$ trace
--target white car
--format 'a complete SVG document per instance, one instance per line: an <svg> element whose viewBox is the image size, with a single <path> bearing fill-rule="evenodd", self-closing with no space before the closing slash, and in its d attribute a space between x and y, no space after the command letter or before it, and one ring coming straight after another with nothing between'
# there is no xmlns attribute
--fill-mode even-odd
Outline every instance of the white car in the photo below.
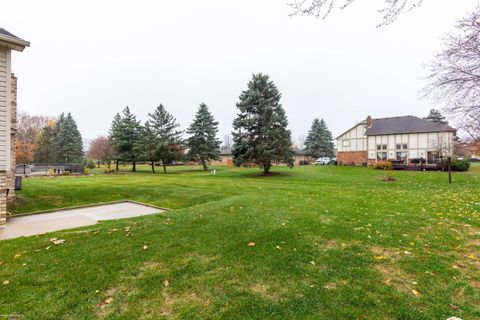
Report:
<svg viewBox="0 0 480 320"><path fill-rule="evenodd" d="M320 157L322 158L318 158L315 162L315 165L327 165L331 162L331 158L329 157Z"/></svg>

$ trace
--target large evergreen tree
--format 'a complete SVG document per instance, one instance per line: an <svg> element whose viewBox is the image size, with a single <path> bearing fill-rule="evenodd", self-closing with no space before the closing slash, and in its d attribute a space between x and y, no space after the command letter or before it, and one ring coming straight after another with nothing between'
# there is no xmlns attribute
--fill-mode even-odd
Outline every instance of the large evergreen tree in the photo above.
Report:
<svg viewBox="0 0 480 320"><path fill-rule="evenodd" d="M313 122L305 141L305 146L306 154L310 157L315 159L321 157L332 157L335 155L333 139L332 135L323 119L319 120L317 117Z"/></svg>
<svg viewBox="0 0 480 320"><path fill-rule="evenodd" d="M207 161L219 159L219 150L221 142L217 138L216 136L218 132L218 123L210 112L206 104L201 103L193 121L187 131L190 136L187 140L187 145L189 148L188 156L193 159L201 163L205 172L208 168L207 165Z"/></svg>
<svg viewBox="0 0 480 320"><path fill-rule="evenodd" d="M432 122L442 124L444 125L448 125L448 120L447 122L446 118L439 110L435 109L431 109L429 113L424 119Z"/></svg>
<svg viewBox="0 0 480 320"><path fill-rule="evenodd" d="M154 158L162 161L163 170L165 174L167 171L166 166L168 162L179 159L181 155L182 133L183 132L178 129L180 125L177 123L175 118L169 113L166 110L161 103L152 114L149 113L149 118L145 126L145 132L148 133L144 136L147 140L146 145L154 147L152 154Z"/></svg>
<svg viewBox="0 0 480 320"><path fill-rule="evenodd" d="M53 147L54 133L54 129L56 126L54 120L50 120L42 129L37 140L35 151L34 160L35 163L54 163L54 152Z"/></svg>
<svg viewBox="0 0 480 320"><path fill-rule="evenodd" d="M281 95L277 88L267 75L260 74L256 74L248 84L248 88L241 93L237 107L239 112L233 123L234 130L232 133L234 141L234 146L233 153L235 165L239 166L254 163L261 167L267 175L274 162L285 162L289 167L293 167L294 160L294 156L291 144L291 132L287 129L288 121L283 108L280 103Z"/></svg>
<svg viewBox="0 0 480 320"><path fill-rule="evenodd" d="M54 158L55 162L69 162L80 163L83 159L84 154L82 138L75 121L69 112L66 117L62 112L54 128L53 148Z"/></svg>
<svg viewBox="0 0 480 320"><path fill-rule="evenodd" d="M134 147L138 142L140 136L141 126L140 121L136 121L136 116L131 113L128 106L122 111L122 115L116 114L112 122L110 130L110 138L117 155L117 163L116 168L118 172L118 160L132 162L132 172L136 172L136 162L138 159L138 153L134 151Z"/></svg>

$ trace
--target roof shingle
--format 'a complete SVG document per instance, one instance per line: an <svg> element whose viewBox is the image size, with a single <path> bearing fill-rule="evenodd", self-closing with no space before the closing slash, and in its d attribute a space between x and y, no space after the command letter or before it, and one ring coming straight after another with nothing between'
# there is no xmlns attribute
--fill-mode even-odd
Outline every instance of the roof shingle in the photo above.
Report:
<svg viewBox="0 0 480 320"><path fill-rule="evenodd" d="M398 116L400 117L381 118L373 119L373 123L371 128L367 128L365 133L367 136L391 134L422 133L433 132L437 132L456 131L449 126L429 121L413 116Z"/></svg>

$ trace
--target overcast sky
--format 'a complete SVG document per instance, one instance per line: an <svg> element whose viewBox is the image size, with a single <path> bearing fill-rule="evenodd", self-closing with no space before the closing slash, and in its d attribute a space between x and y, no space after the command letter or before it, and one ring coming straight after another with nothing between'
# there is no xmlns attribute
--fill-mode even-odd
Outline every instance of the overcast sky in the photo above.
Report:
<svg viewBox="0 0 480 320"><path fill-rule="evenodd" d="M383 6L383 0L358 0L346 10L336 10L324 21L310 17L288 17L287 0L256 0L114 1L60 1L17 0L3 2L0 14L0 26L32 43L23 53L14 53L12 68L19 78L19 110L34 114L57 115L62 112L72 112L85 139L107 134L113 115L128 105L142 122L159 103L163 103L185 129L190 123L199 104L205 102L220 123L219 138L230 132L238 98L253 73L268 73L283 95L282 102L286 110L294 139L306 133L315 117L324 118L335 136L369 115L380 117L403 115L425 116L434 105L418 93L425 83L423 66L440 50L444 34L453 31L455 22L475 7L477 0L427 0L421 8L401 16L394 24L379 29L375 27L381 20L377 10Z"/></svg>

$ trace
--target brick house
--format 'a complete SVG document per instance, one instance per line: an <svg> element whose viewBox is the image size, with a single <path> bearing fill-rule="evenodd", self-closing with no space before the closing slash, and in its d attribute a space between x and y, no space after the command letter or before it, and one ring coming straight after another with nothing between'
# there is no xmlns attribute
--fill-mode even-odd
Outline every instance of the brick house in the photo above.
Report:
<svg viewBox="0 0 480 320"><path fill-rule="evenodd" d="M6 222L7 206L7 201L15 198L15 142L17 101L16 97L17 91L17 79L11 71L11 51L23 51L26 46L30 46L28 42L17 37L4 29L0 28L0 228L4 227Z"/></svg>
<svg viewBox="0 0 480 320"><path fill-rule="evenodd" d="M348 130L337 137L337 160L339 164L371 165L378 161L387 160L393 160L404 161L406 165L413 159L425 159L428 165L437 163L440 157L451 156L453 152L455 129L448 126L432 122L413 116L404 116L374 119L370 117L358 123Z"/></svg>

